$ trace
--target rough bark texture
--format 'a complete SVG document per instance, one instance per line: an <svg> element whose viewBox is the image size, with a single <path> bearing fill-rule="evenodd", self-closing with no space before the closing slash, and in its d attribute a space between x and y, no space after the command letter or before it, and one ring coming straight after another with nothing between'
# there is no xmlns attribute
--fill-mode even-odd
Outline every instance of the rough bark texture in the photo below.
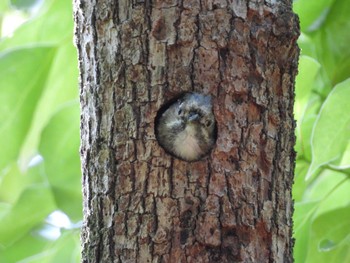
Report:
<svg viewBox="0 0 350 263"><path fill-rule="evenodd" d="M89 1L75 0L76 43L79 52L81 99L81 150L84 196L84 225L82 231L82 262L292 262L292 208L291 189L294 167L294 124L293 115L294 79L297 72L298 49L296 45L298 34L298 21L291 9L292 0L206 0L144 0L95 0ZM191 90L213 95L214 111L218 124L218 137L217 144L211 155L203 161L188 163L172 158L159 147L154 135L154 119L159 108L174 95Z"/></svg>

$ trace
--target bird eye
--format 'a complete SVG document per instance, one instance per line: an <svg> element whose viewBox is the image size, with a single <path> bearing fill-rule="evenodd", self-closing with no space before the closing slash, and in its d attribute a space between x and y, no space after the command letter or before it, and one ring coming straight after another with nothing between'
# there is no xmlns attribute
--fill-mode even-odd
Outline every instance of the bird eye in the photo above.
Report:
<svg viewBox="0 0 350 263"><path fill-rule="evenodd" d="M182 109L179 109L178 111L178 115L181 115L182 111Z"/></svg>

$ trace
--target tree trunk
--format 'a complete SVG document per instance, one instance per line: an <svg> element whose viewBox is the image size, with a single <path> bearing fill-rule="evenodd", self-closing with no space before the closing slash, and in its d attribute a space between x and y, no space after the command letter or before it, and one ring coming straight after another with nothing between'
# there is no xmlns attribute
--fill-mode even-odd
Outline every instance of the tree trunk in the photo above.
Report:
<svg viewBox="0 0 350 263"><path fill-rule="evenodd" d="M109 0L89 1L75 0L76 45L79 51L81 108L81 155L83 175L84 221L82 232L82 262L292 262L292 220L293 204L291 195L294 167L294 125L293 114L294 80L297 71L298 49L296 42L299 33L297 17L291 11L292 1L214 0L153 0ZM171 157L157 143L154 131L154 122L158 109L168 100L184 91L194 91L211 95L218 127L218 137L215 148L204 160L190 163Z"/></svg>

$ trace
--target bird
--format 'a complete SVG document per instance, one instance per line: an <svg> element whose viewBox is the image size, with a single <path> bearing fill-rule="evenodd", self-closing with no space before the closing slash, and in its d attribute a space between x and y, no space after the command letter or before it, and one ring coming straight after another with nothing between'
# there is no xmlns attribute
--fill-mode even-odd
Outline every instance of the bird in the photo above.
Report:
<svg viewBox="0 0 350 263"><path fill-rule="evenodd" d="M189 162L194 162L199 160L210 153L216 142L216 122L212 107L212 99L210 95L205 95L194 92L186 92L176 99L167 104L158 111L155 124L155 132L156 138L161 147L168 153L177 158Z"/></svg>

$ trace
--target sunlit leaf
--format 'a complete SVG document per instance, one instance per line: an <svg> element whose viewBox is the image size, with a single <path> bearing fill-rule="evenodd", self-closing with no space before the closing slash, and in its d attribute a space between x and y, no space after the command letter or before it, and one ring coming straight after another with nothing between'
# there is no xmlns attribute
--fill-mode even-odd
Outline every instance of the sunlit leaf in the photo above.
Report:
<svg viewBox="0 0 350 263"><path fill-rule="evenodd" d="M309 258L313 260L312 262L347 262L350 257L350 219L350 207L348 206L339 209L333 210L318 217L314 220L312 227L312 241L309 247L310 251Z"/></svg>
<svg viewBox="0 0 350 263"><path fill-rule="evenodd" d="M5 13L7 10L9 6L8 2L6 1L0 1L0 20L1 18L2 13Z"/></svg>
<svg viewBox="0 0 350 263"><path fill-rule="evenodd" d="M34 235L30 233L29 234L20 239L16 242L2 250L0 248L0 262L19 262L19 261L32 256L36 254L43 253L48 245L52 242L41 237Z"/></svg>
<svg viewBox="0 0 350 263"><path fill-rule="evenodd" d="M0 77L1 81L0 92L0 143L1 147L0 158L0 170L4 168L9 162L15 160L19 153L22 144L26 136L30 126L34 111L42 94L56 49L52 47L42 46L37 46L32 48L24 48L5 53L0 54Z"/></svg>
<svg viewBox="0 0 350 263"><path fill-rule="evenodd" d="M310 57L306 56L301 56L299 59L299 69L298 67L299 72L296 78L296 100L294 108L295 116L299 122L301 121L311 94L312 89L314 86L314 82L317 74L320 68L320 64L314 59Z"/></svg>
<svg viewBox="0 0 350 263"><path fill-rule="evenodd" d="M57 183L51 176L58 176L53 172L54 162L62 159L58 150L54 158L48 157L46 153L50 154L50 146L54 152L59 145L54 145L53 140L61 137L57 133L55 138L50 138L52 122L58 122L59 111L69 102L77 98L78 89L77 84L77 58L76 51L73 45L73 23L72 2L68 0L38 0L44 4L37 12L25 13L31 18L14 32L13 36L1 39L0 44L1 55L0 60L0 108L2 119L0 118L0 128L4 125L4 121L10 123L15 123L1 133L1 142L0 164L7 168L0 173L0 262L79 262L80 247L78 230L68 230L58 239L54 241L42 238L38 231L49 214L58 209L56 201L67 210L77 210L69 214L76 220L81 220L81 201L80 168L74 178L69 178L65 185L70 189L60 189L62 182ZM0 1L0 25L2 12L7 5L11 1L23 9L27 9L35 0ZM39 141L41 149L46 149L43 163L33 167L32 163L28 166L29 160L36 154ZM79 168L79 158L75 156L68 162L71 148L67 146L67 153L62 158L67 168L68 175L72 173L70 162L75 162ZM75 118L67 126L79 130L79 117ZM21 50L35 50L43 47L44 51L30 52ZM60 167L61 174L65 174L65 167ZM72 135L79 144L79 132L77 137ZM36 78L42 82L32 83ZM73 151L78 155L78 146ZM42 129L46 128L41 139ZM55 117L51 119L54 113L58 113ZM48 148L43 144L48 143ZM49 175L50 181L46 180ZM17 167L18 162L21 169Z"/></svg>
<svg viewBox="0 0 350 263"><path fill-rule="evenodd" d="M311 162L312 157L311 148L311 138L313 127L318 115L319 110L322 104L319 97L311 93L306 110L302 117L301 121L298 121L296 130L297 140L295 148L298 154L298 159L302 158L307 161Z"/></svg>
<svg viewBox="0 0 350 263"><path fill-rule="evenodd" d="M313 38L317 48L318 58L317 58L323 66L323 74L325 79L330 79L333 86L334 85L341 82L350 77L349 66L350 68L350 51L348 43L350 43L350 34L348 34L350 26L349 14L350 12L350 6L348 0L336 0L330 7L330 9L325 21L320 30L313 35Z"/></svg>
<svg viewBox="0 0 350 263"><path fill-rule="evenodd" d="M67 214L71 218L76 220L82 218L82 203L80 167L79 154L79 147L80 143L79 134L79 121L80 117L79 110L79 105L77 101L65 107L56 114L51 120L46 128L44 129L39 149L44 158L45 168L52 189L59 208Z"/></svg>
<svg viewBox="0 0 350 263"><path fill-rule="evenodd" d="M302 129L301 125L302 125L305 114L306 109L310 100L311 92L315 84L315 79L318 72L320 68L320 64L312 58L307 56L301 56L299 60L299 72L296 78L296 94L294 107L294 111L295 117L297 121L296 133L298 140L296 147L297 152L302 155L303 149L303 144L308 143L303 140L309 140L308 136L305 139L302 135ZM305 117L309 119L309 114Z"/></svg>
<svg viewBox="0 0 350 263"><path fill-rule="evenodd" d="M302 201L304 192L307 186L305 180L305 176L308 170L309 165L310 164L304 161L300 160L296 162L295 173L294 177L293 194L293 199L297 202L298 202Z"/></svg>
<svg viewBox="0 0 350 263"><path fill-rule="evenodd" d="M0 218L1 223L0 226L0 245L4 247L9 246L14 242L26 234L35 226L41 223L49 213L55 209L56 207L51 190L45 184L40 184L38 185L34 185L25 189L21 194L18 200L7 213ZM35 209L34 203L36 205L40 205L40 209Z"/></svg>
<svg viewBox="0 0 350 263"><path fill-rule="evenodd" d="M330 168L331 167L334 169L340 170L344 170L345 173L350 174L350 140L346 147L346 149L345 149L341 159L338 164L330 164Z"/></svg>
<svg viewBox="0 0 350 263"><path fill-rule="evenodd" d="M67 0L45 0L44 5L40 10L38 16L24 24L16 30L13 37L3 39L0 43L0 50L3 50L7 48L11 48L23 46L27 46L41 44L57 45L64 40L68 40L72 41L73 29L72 6L72 2Z"/></svg>
<svg viewBox="0 0 350 263"><path fill-rule="evenodd" d="M299 14L301 27L303 31L310 31L318 29L324 22L326 18L330 8L334 0L320 0L316 1L304 0L298 0L293 3L293 10Z"/></svg>
<svg viewBox="0 0 350 263"><path fill-rule="evenodd" d="M22 9L26 10L32 8L40 2L42 1L40 0L10 0L10 2L12 6L17 8L18 9Z"/></svg>
<svg viewBox="0 0 350 263"><path fill-rule="evenodd" d="M22 193L23 190L31 185L45 182L45 178L40 174L43 169L43 165L38 165L31 168L25 172L20 171L16 163L13 163L8 166L8 168L0 177L0 201L6 202L12 204L14 204Z"/></svg>
<svg viewBox="0 0 350 263"><path fill-rule="evenodd" d="M74 58L77 56L76 51L71 41L66 41L61 44L63 45L57 47L57 52L55 57L47 80L45 89L39 102L36 109L29 132L23 145L22 145L19 164L22 170L26 169L29 161L33 155L37 153L37 149L39 142L42 130L56 111L64 104L78 97L78 89L77 85L78 77L78 69L77 62ZM78 121L75 125L79 125Z"/></svg>
<svg viewBox="0 0 350 263"><path fill-rule="evenodd" d="M350 78L335 87L324 103L314 127L312 138L312 162L306 179L309 179L316 169L325 164L330 163L339 163L349 141L350 137L350 105L349 101L350 93Z"/></svg>
<svg viewBox="0 0 350 263"><path fill-rule="evenodd" d="M60 238L56 240L48 240L33 233L24 237L2 252L0 248L0 262L25 262L27 263L32 262L41 263L66 262L71 263L76 262L80 262L80 248L79 231L75 230L66 230Z"/></svg>
<svg viewBox="0 0 350 263"><path fill-rule="evenodd" d="M316 49L315 44L310 37L302 32L301 33L298 40L298 45L300 49L302 55L308 56L313 58L317 57L316 54Z"/></svg>
<svg viewBox="0 0 350 263"><path fill-rule="evenodd" d="M47 257L42 259L41 263L47 263L76 262L80 262L80 239L79 232L77 231L67 231L65 232L64 232L61 238L55 242L55 243L49 250L53 253L50 253Z"/></svg>
<svg viewBox="0 0 350 263"><path fill-rule="evenodd" d="M313 201L318 201L320 202L318 206L317 214L328 212L330 210L339 209L337 208L345 206L349 203L350 197L350 181L348 178L348 176L343 173L325 169L304 192L304 200Z"/></svg>
<svg viewBox="0 0 350 263"><path fill-rule="evenodd" d="M295 262L304 262L307 257L308 252L307 248L309 244L310 240L310 235L312 220L317 208L318 202L297 202L295 205L295 209L293 217L293 221L294 227L293 236L295 239L294 252L293 254Z"/></svg>

